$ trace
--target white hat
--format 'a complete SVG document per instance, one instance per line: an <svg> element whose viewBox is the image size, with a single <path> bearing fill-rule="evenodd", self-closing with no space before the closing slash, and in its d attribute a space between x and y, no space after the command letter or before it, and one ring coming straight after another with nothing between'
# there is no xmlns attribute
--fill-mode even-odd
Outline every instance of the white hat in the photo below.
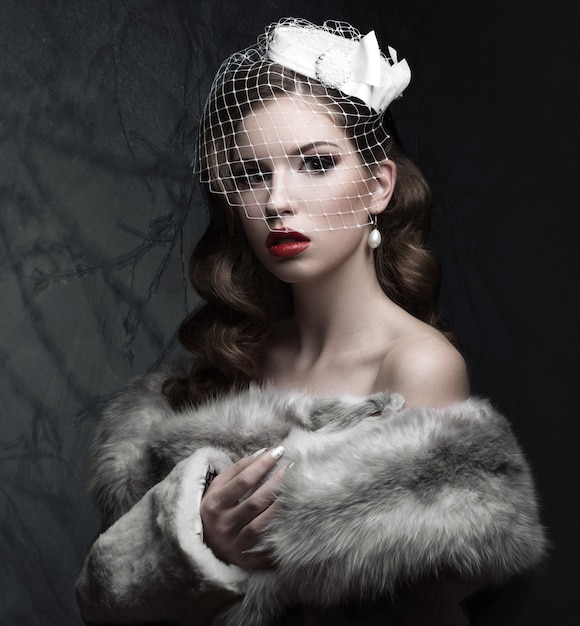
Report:
<svg viewBox="0 0 580 626"><path fill-rule="evenodd" d="M410 81L411 73L406 60L398 61L396 52L392 47L388 47L390 59L381 53L374 30L362 37L347 24L350 37L327 30L327 23L320 27L300 20L284 21L275 25L270 34L266 54L269 59L301 74L319 81L325 86L337 89L346 94L360 99L368 106L378 112L383 112L393 100L401 96Z"/></svg>

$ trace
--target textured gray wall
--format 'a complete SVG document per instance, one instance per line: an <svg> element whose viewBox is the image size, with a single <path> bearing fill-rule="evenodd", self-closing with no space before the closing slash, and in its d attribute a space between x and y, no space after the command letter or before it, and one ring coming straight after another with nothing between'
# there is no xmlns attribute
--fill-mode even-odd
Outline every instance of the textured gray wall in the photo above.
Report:
<svg viewBox="0 0 580 626"><path fill-rule="evenodd" d="M570 556L576 536L566 493L578 493L577 473L567 466L575 452L571 438L572 343L578 341L576 314L569 305L569 294L577 290L577 248L569 217L577 206L576 181L579 135L572 122L575 65L568 45L578 16L561 15L556 5L541 9L532 2L489 3L476 16L469 3L404 0L357 2L130 0L0 0L0 622L3 626L80 624L73 591L76 574L98 527L98 516L85 493L84 462L101 405L131 377L155 368L174 347L177 325L198 301L185 280L187 258L206 220L189 168L199 110L219 59L250 42L265 25L283 15L350 20L363 31L376 28L381 41L393 44L409 59L415 76L407 96L393 107L404 142L426 173L436 195L432 244L443 262L445 279L440 304L463 341L476 392L489 395L508 412L536 469L546 515L557 548L542 579L477 607L477 624L564 624L579 576Z"/></svg>
<svg viewBox="0 0 580 626"><path fill-rule="evenodd" d="M203 219L203 212L189 210L196 199L188 169L191 153L192 122L199 108L197 93L186 88L203 58L194 54L188 34L171 4L144 2L3 2L0 24L1 59L0 276L0 417L2 425L0 444L1 497L0 520L0 624L79 624L73 592L74 577L99 521L84 491L84 459L99 406L132 375L142 373L162 359L173 344L176 326L196 299L187 290L183 270L187 255Z"/></svg>

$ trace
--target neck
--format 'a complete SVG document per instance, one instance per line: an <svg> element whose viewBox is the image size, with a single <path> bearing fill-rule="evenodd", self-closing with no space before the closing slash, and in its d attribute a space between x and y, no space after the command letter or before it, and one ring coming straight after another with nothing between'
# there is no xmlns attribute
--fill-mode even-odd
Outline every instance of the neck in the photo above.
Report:
<svg viewBox="0 0 580 626"><path fill-rule="evenodd" d="M383 314L391 307L395 306L383 292L377 279L371 254L358 264L349 264L313 281L293 285L296 329L300 352L305 359L313 360L342 351L359 348L366 337L371 340L378 314Z"/></svg>

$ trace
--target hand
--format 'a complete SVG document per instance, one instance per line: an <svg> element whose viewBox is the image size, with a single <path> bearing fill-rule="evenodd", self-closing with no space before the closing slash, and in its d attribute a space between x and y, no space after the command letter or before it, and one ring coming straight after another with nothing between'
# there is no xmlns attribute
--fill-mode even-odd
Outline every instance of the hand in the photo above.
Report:
<svg viewBox="0 0 580 626"><path fill-rule="evenodd" d="M283 448L277 448L252 457L245 457L216 476L207 489L202 499L200 509L205 542L220 560L246 568L257 569L271 567L273 563L267 554L246 552L255 545L262 532L277 512L276 497L287 466L281 468L256 489L261 480L273 469L283 452ZM254 490L247 498L241 499Z"/></svg>

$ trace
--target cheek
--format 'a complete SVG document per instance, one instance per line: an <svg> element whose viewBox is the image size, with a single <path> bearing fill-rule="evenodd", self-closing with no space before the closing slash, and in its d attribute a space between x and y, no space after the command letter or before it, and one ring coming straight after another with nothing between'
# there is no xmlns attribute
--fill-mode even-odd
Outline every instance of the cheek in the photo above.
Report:
<svg viewBox="0 0 580 626"><path fill-rule="evenodd" d="M260 256L260 254L265 248L265 241L269 231L263 219L251 219L245 216L243 212L239 215L239 221L243 230L249 245L256 255Z"/></svg>
<svg viewBox="0 0 580 626"><path fill-rule="evenodd" d="M230 204L234 209L239 211L240 219L264 219L265 215L264 208L268 200L268 192L264 189L248 190L241 193L232 194L229 199Z"/></svg>
<svg viewBox="0 0 580 626"><path fill-rule="evenodd" d="M328 221L328 225L332 229L356 228L372 222L368 210L372 205L367 185L363 182L348 181L332 185L326 185L319 189L318 202L320 213L325 215Z"/></svg>
<svg viewBox="0 0 580 626"><path fill-rule="evenodd" d="M317 248L319 256L323 264L335 265L351 258L358 253L358 250L363 247L362 240L366 241L368 236L364 228L355 226L348 228L337 228L333 230L324 231L319 234L321 235L317 240ZM366 250L366 243L364 247Z"/></svg>
<svg viewBox="0 0 580 626"><path fill-rule="evenodd" d="M336 215L343 218L350 213L352 216L347 224L354 226L369 223L368 215L366 211L372 204L372 194L369 188L369 181L360 178L355 180L346 174L342 176L330 179L319 185L313 193L314 200L310 205L313 210L320 214L324 213L328 216Z"/></svg>

